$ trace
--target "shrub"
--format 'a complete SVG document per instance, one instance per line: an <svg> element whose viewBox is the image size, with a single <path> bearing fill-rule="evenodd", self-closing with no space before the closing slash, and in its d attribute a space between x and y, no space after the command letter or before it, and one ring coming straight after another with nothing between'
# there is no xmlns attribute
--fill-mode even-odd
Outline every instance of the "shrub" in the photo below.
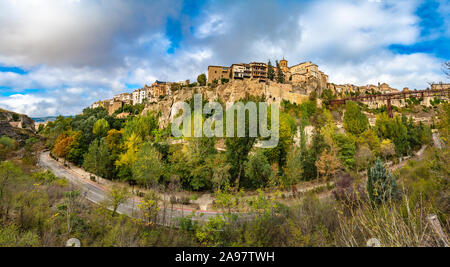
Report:
<svg viewBox="0 0 450 267"><path fill-rule="evenodd" d="M386 170L381 160L382 159L378 159L373 167L368 170L367 191L371 202L376 203L381 203L394 197L397 191L397 185L392 173Z"/></svg>

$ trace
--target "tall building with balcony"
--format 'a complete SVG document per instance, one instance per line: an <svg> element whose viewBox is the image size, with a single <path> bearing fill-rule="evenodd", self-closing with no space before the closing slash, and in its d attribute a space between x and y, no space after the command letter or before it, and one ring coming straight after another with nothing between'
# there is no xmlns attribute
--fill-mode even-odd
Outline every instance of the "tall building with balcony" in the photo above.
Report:
<svg viewBox="0 0 450 267"><path fill-rule="evenodd" d="M267 81L267 68L268 70L267 64L259 62L251 62L250 64L251 78L254 79L261 81Z"/></svg>

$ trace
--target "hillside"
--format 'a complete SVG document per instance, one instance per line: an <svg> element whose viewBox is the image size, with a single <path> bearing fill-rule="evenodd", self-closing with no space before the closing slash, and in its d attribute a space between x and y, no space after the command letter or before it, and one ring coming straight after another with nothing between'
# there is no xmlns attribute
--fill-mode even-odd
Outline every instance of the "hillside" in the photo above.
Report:
<svg viewBox="0 0 450 267"><path fill-rule="evenodd" d="M23 144L28 138L35 136L35 122L31 118L26 115L13 112L2 109L0 109L0 136L5 135L16 140L19 144Z"/></svg>

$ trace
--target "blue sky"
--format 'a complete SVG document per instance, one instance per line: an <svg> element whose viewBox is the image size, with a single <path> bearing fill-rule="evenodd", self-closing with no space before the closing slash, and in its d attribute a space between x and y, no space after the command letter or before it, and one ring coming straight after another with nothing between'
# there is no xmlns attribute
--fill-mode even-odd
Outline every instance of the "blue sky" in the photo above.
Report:
<svg viewBox="0 0 450 267"><path fill-rule="evenodd" d="M161 1L99 0L95 1L79 0L0 0L0 18L0 78L0 107L35 116L76 114L96 100L109 98L118 93L135 89L158 80L178 81L187 79L194 80L199 73L207 72L207 65L229 65L240 62L277 60L285 57L291 66L303 61L313 61L326 73L334 83L373 84L385 82L398 89L405 87L421 89L426 88L429 82L449 82L441 72L441 64L450 58L450 4L448 0L395 0L345 0L341 1L325 0L308 1L236 0L169 0Z"/></svg>

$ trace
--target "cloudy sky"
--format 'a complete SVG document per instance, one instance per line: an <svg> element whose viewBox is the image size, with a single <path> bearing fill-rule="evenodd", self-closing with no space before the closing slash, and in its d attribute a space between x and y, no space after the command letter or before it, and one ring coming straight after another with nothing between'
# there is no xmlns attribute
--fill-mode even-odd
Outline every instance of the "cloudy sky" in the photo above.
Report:
<svg viewBox="0 0 450 267"><path fill-rule="evenodd" d="M207 72L207 65L229 65L242 62L275 60L285 57L291 65L311 60L330 76L330 82L361 84L385 82L396 88L426 88L429 82L449 82L442 73L441 64L450 58L450 2L446 0L392 0L323 0L238 0L166 0L162 1L102 0L0 0L0 107L34 116L71 115L81 112L83 108L100 99L107 99L120 92L128 92L157 80L176 81L190 79L194 81L199 73Z"/></svg>

